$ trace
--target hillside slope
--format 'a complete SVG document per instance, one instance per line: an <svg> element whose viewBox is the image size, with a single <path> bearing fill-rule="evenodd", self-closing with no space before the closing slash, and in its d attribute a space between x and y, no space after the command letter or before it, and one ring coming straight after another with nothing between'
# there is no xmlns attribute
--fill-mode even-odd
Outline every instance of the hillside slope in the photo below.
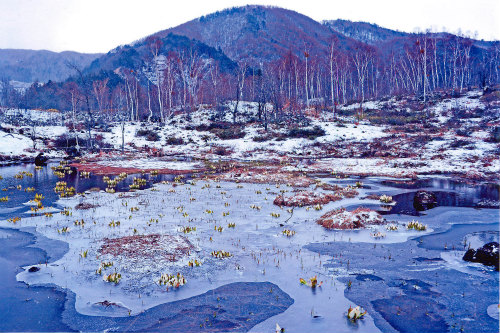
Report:
<svg viewBox="0 0 500 333"><path fill-rule="evenodd" d="M144 39L131 45L120 46L103 55L92 62L89 67L84 70L88 73L96 73L100 71L113 71L121 67L132 69L139 69L145 66L145 62L150 60L152 56L151 52L148 48L148 42ZM211 58L218 61L223 71L231 71L237 65L222 52L199 41L190 39L184 36L175 35L170 33L160 38L161 46L159 54L166 56L171 52L184 53L192 51L198 55L206 59Z"/></svg>
<svg viewBox="0 0 500 333"><path fill-rule="evenodd" d="M0 49L0 78L24 82L32 82L37 81L41 82L54 81L63 81L73 74L73 70L67 66L67 62L72 63L81 68L88 66L92 61L102 54L88 54L69 51L60 52L60 53L44 50L5 49Z"/></svg>
<svg viewBox="0 0 500 333"><path fill-rule="evenodd" d="M201 41L213 47L220 49L232 59L239 61L245 61L252 65L274 60L290 51L302 57L305 50L313 54L319 54L326 53L330 39L334 36L338 38L342 48L348 48L354 45L355 41L330 29L326 26L308 17L297 12L281 8L260 6L247 6L228 9L198 18L173 28L159 32L155 35L164 36L171 32Z"/></svg>

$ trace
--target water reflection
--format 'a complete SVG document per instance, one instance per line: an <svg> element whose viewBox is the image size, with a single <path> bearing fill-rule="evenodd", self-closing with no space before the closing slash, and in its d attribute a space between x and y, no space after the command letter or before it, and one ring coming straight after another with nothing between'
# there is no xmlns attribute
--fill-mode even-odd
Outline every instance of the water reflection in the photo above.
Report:
<svg viewBox="0 0 500 333"><path fill-rule="evenodd" d="M0 175L4 178L0 180L0 197L9 196L9 201L5 202L0 205L0 219L5 219L10 218L16 215L24 214L30 211L30 207L23 204L34 198L35 193L42 194L44 198L43 202L45 206L52 206L59 198L58 194L53 191L58 181L65 181L68 187L74 187L78 193L84 192L93 189L103 190L107 187L107 183L103 180L103 176L97 176L91 174L89 178L80 177L80 174L74 168L70 174L66 174L63 178L56 177L50 167L60 165L56 163L50 163L41 170L36 170L34 164L25 164L3 167L0 168ZM152 175L147 173L143 174L131 174L125 179L117 184L115 191L120 192L129 191L129 185L133 184L134 177L142 178L146 180L145 186L141 186L141 189L150 188L155 182L168 181L172 181L175 176L167 174ZM22 180L14 178L14 175L24 171L32 173L33 177L24 176ZM35 188L35 192L28 192L24 190L29 187ZM17 189L17 185L21 185L21 190Z"/></svg>

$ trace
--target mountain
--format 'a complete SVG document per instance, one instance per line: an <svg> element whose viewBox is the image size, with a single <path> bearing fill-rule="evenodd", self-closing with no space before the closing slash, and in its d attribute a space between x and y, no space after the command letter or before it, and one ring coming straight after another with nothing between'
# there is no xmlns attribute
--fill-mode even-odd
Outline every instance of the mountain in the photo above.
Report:
<svg viewBox="0 0 500 333"><path fill-rule="evenodd" d="M236 7L209 14L169 29L163 30L125 46L120 46L104 54L82 54L74 52L66 52L56 53L48 51L16 50L0 50L0 79L5 79L25 82L54 80L63 81L75 72L66 66L67 62L75 63L88 74L98 74L103 71L113 71L121 67L138 70L147 67L146 61L151 58L151 53L148 49L147 37L159 38L162 42L160 53L166 55L172 51L179 53L194 51L203 58L216 59L220 64L222 71L228 72L235 68L238 61L243 61L252 67L278 59L291 52L303 59L306 51L313 55L323 57L327 55L332 38L337 39L337 47L348 52L358 45L370 44L384 57L393 52L404 52L405 48L415 44L415 34L391 30L366 22L353 22L346 20L334 20L319 22L294 11L277 7L250 5L242 7ZM474 45L472 55L479 55L496 42L473 41ZM456 36L446 33L433 33L429 37L446 37L442 43Z"/></svg>
<svg viewBox="0 0 500 333"><path fill-rule="evenodd" d="M322 24L330 28L331 30L362 43L368 44L374 47L382 57L387 59L391 53L404 53L406 48L411 47L415 45L418 34L397 31L381 27L375 24L364 22L354 22L347 20L336 19L336 20L323 21ZM491 47L499 44L499 41L489 41L469 39L472 43L472 47L470 53L471 57L478 60L483 58ZM445 32L430 32L427 37L438 41L441 45L452 42L450 42L457 39L465 42L468 38ZM439 57L443 57L443 47L440 47L437 53Z"/></svg>
<svg viewBox="0 0 500 333"><path fill-rule="evenodd" d="M94 60L85 70L86 73L97 73L100 71L114 71L121 67L131 69L139 69L146 66L145 61L153 56L148 48L147 40L143 39L133 44L121 46L116 48ZM218 61L222 71L232 71L237 65L222 52L199 41L190 39L186 37L170 33L161 37L161 47L158 54L166 55L170 52L183 53L193 51L198 55L204 58L211 58Z"/></svg>
<svg viewBox="0 0 500 333"><path fill-rule="evenodd" d="M357 41L371 45L381 50L385 50L390 47L397 49L401 49L406 45L414 42L413 38L417 37L417 33L411 33L388 29L371 23L363 22L355 22L347 20L338 19L336 20L328 20L322 21L322 24L328 27L332 30L347 37L351 38ZM479 50L485 50L493 45L498 44L498 41L488 41L472 39L473 45L477 52L482 52ZM431 38L441 39L466 38L445 32L432 32L427 35Z"/></svg>
<svg viewBox="0 0 500 333"><path fill-rule="evenodd" d="M75 72L67 66L68 62L76 65L81 68L88 66L92 61L102 54L89 54L67 51L59 53L45 50L4 49L0 49L0 79L4 79L25 82L32 82L37 81L41 82L54 81L62 81L66 79Z"/></svg>
<svg viewBox="0 0 500 333"><path fill-rule="evenodd" d="M347 20L338 19L336 20L327 20L322 22L322 24L343 35L367 44L373 45L400 37L407 37L412 34L392 30L378 26L378 25L365 22L354 22Z"/></svg>
<svg viewBox="0 0 500 333"><path fill-rule="evenodd" d="M252 65L257 65L261 62L266 62L277 59L290 51L302 57L306 50L313 54L322 54L327 52L330 39L334 36L339 39L341 47L348 48L355 44L355 40L331 30L328 26L322 24L306 16L291 10L275 7L249 5L242 7L236 7L216 12L185 23L173 28L158 32L156 36L165 36L170 33L186 36L193 39L199 40L206 44L223 51L227 56L236 61L245 61Z"/></svg>

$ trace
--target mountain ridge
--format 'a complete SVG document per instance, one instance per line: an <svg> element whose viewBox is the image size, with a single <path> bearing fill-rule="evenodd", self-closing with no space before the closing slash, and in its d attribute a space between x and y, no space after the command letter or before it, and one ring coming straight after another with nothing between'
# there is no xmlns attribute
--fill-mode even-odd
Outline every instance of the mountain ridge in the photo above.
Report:
<svg viewBox="0 0 500 333"><path fill-rule="evenodd" d="M301 58L305 51L316 53L326 53L330 39L334 36L339 40L342 47L352 47L356 41L332 31L320 23L309 17L295 11L277 7L248 5L246 6L229 8L189 21L178 26L160 31L152 35L161 36L170 32L186 36L190 38L197 39L215 48L219 48L233 60L246 62L252 65L257 65L263 61L272 61L291 51Z"/></svg>
<svg viewBox="0 0 500 333"><path fill-rule="evenodd" d="M372 23L337 19L319 22L307 16L295 11L274 6L247 5L247 6L228 8L199 17L174 27L162 30L125 45L118 46L104 54L88 54L71 51L56 52L45 50L0 49L0 78L25 82L42 81L63 81L75 73L65 63L70 62L87 71L114 70L112 63L120 64L125 63L138 64L137 54L130 55L131 59L126 59L125 49L143 48L148 37L156 37L163 39L170 35L183 36L207 52L209 57L213 56L225 63L227 68L233 67L232 62L243 62L256 67L263 63L271 62L291 53L304 60L305 54L327 56L331 41L336 38L336 49L347 50L364 45L369 45L378 49L383 53L390 49L402 53L406 47L413 45L415 33L402 32L382 27ZM473 40L474 46L484 49L497 42ZM431 33L431 36L452 37L456 35L444 33ZM98 63L104 65L100 69ZM214 50L209 50L204 45Z"/></svg>
<svg viewBox="0 0 500 333"><path fill-rule="evenodd" d="M63 81L73 74L73 70L66 65L67 61L82 68L88 66L93 60L102 55L99 53L81 53L73 51L68 51L56 52L48 50L14 49L0 49L0 78L5 79L23 82L36 82L34 81L46 82L50 80L55 81Z"/></svg>

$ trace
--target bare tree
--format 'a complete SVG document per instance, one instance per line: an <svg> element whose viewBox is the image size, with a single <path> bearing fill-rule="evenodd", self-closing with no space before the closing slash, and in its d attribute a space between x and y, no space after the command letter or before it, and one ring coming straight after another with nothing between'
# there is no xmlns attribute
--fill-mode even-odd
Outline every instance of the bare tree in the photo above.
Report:
<svg viewBox="0 0 500 333"><path fill-rule="evenodd" d="M202 79L203 75L204 64L201 58L192 47L188 51L180 53L177 59L179 72L183 87L183 108L185 108L188 98L191 106L191 110L193 110L198 100L198 91L200 87L200 80Z"/></svg>
<svg viewBox="0 0 500 333"><path fill-rule="evenodd" d="M164 122L164 115L162 93L161 88L161 84L162 78L160 74L160 61L161 61L159 57L161 48L164 43L156 36L151 36L146 40L149 49L152 55L152 61L155 73L156 84L157 88L158 101L159 105L159 110L161 122Z"/></svg>
<svg viewBox="0 0 500 333"><path fill-rule="evenodd" d="M122 85L117 85L112 93L112 99L115 113L117 118L120 122L121 136L121 150L123 155L125 143L125 136L126 122L129 117L129 114L126 105L127 94L126 91Z"/></svg>
<svg viewBox="0 0 500 333"><path fill-rule="evenodd" d="M218 93L219 95L218 86L220 78L220 70L218 62L214 60L210 62L209 69L210 79L213 86L214 98L214 105L216 110L220 109L219 108L219 99Z"/></svg>
<svg viewBox="0 0 500 333"><path fill-rule="evenodd" d="M172 114L173 103L173 99L175 83L175 69L176 57L174 53L170 53L165 60L165 68L163 72L164 82L163 86L164 86L165 93L164 94L168 102L168 108L166 118L170 118Z"/></svg>
<svg viewBox="0 0 500 333"><path fill-rule="evenodd" d="M373 50L371 47L360 45L355 50L352 56L352 59L355 66L357 75L360 93L361 97L360 102L360 117L363 117L363 105L365 97L365 82L367 77L368 71L368 65L372 60L373 54Z"/></svg>
<svg viewBox="0 0 500 333"><path fill-rule="evenodd" d="M305 87L306 103L306 107L309 108L309 102L308 83L308 60L310 56L310 54L308 46L306 45L304 50L305 64Z"/></svg>
<svg viewBox="0 0 500 333"><path fill-rule="evenodd" d="M104 110L106 106L106 99L108 91L107 85L110 78L106 78L102 80L97 80L92 83L94 95L96 99L98 107L98 111L100 115L104 115ZM108 117L109 119L109 115L108 113Z"/></svg>
<svg viewBox="0 0 500 333"><path fill-rule="evenodd" d="M335 118L336 114L336 105L334 91L334 70L335 54L335 50L337 42L337 39L332 37L331 42L330 40L329 54L330 76L331 99L332 107L333 118Z"/></svg>
<svg viewBox="0 0 500 333"><path fill-rule="evenodd" d="M87 110L87 128L89 140L88 144L88 148L93 149L94 146L93 143L91 131L95 125L93 114L90 105L90 90L91 83L88 77L84 77L82 70L76 65L67 61L66 65L70 68L76 71L80 82L81 92L83 96Z"/></svg>
<svg viewBox="0 0 500 333"><path fill-rule="evenodd" d="M233 111L233 123L236 123L236 117L238 110L239 101L242 99L243 95L243 91L245 80L245 76L248 69L248 66L246 62L239 62L236 71L236 102Z"/></svg>
<svg viewBox="0 0 500 333"><path fill-rule="evenodd" d="M71 130L75 132L76 132L77 116L77 105L79 97L79 90L77 84L73 82L67 82L64 86L65 91L69 97L71 104L71 117L72 119L71 124L72 122ZM79 138L77 133L75 133L76 146L76 150L79 151L80 149L79 142Z"/></svg>

